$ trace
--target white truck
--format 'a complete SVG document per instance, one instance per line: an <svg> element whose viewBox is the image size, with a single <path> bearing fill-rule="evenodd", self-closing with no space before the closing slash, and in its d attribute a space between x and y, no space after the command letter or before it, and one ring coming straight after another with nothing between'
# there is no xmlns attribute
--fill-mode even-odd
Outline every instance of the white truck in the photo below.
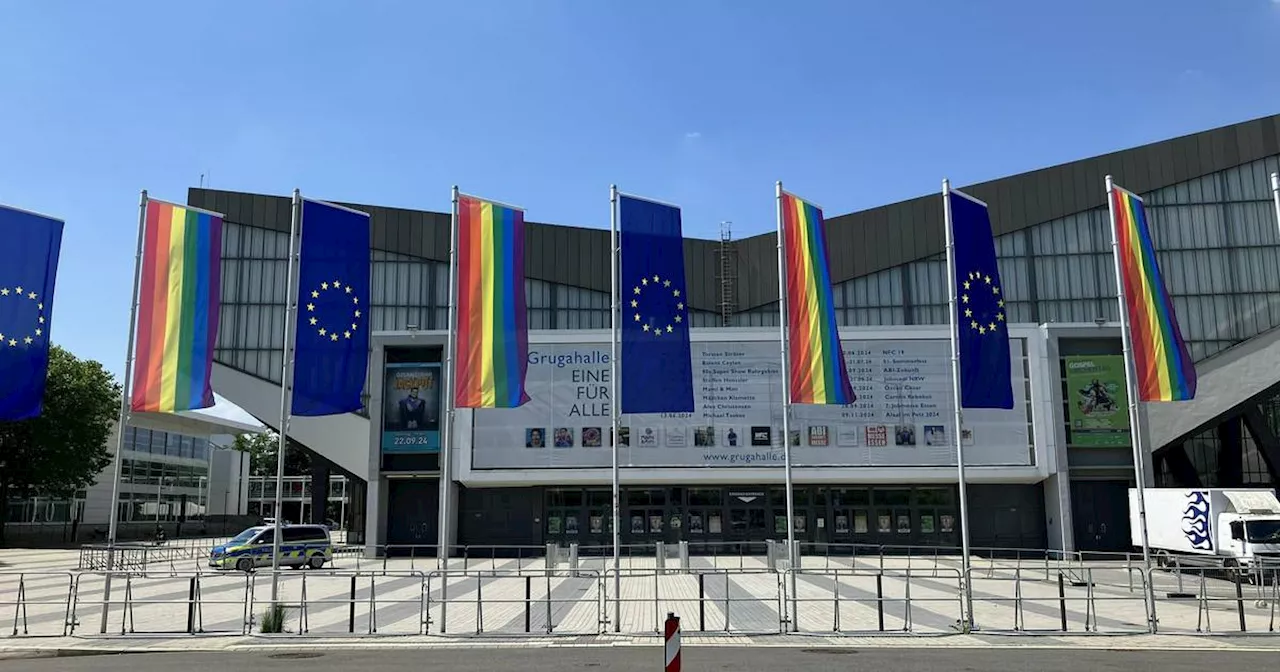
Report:
<svg viewBox="0 0 1280 672"><path fill-rule="evenodd" d="M1163 566L1174 563L1234 567L1280 566L1280 501L1271 489L1148 488L1144 490L1149 545L1157 562ZM1135 547L1142 547L1137 490L1130 488L1129 493L1130 522L1132 542Z"/></svg>

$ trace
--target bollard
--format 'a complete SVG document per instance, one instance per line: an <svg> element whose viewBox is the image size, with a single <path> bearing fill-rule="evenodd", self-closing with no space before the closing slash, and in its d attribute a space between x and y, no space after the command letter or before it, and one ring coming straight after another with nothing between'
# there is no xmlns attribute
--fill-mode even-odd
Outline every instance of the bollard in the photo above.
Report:
<svg viewBox="0 0 1280 672"><path fill-rule="evenodd" d="M1247 632L1245 611L1244 607L1241 580L1242 567L1236 567L1234 573L1236 598L1240 631L1242 633Z"/></svg>
<svg viewBox="0 0 1280 672"><path fill-rule="evenodd" d="M683 540L679 542L678 549L680 564L680 569L685 572L689 571L690 567L689 548L689 542Z"/></svg>
<svg viewBox="0 0 1280 672"><path fill-rule="evenodd" d="M681 668L680 643L680 618L669 612L666 619L664 629L665 641L664 652L665 664L664 668L665 672L680 672Z"/></svg>
<svg viewBox="0 0 1280 672"><path fill-rule="evenodd" d="M531 627L531 596L532 592L531 585L532 575L525 575L525 609L524 620L525 632L529 634Z"/></svg>
<svg viewBox="0 0 1280 672"><path fill-rule="evenodd" d="M579 546L578 542L574 542L569 544L569 555L568 562L570 571L573 572L573 576L577 576L577 571L579 567L579 556L578 552Z"/></svg>
<svg viewBox="0 0 1280 672"><path fill-rule="evenodd" d="M705 586L704 584L705 574L699 572L698 577L699 603L699 632L705 632Z"/></svg>
<svg viewBox="0 0 1280 672"><path fill-rule="evenodd" d="M196 587L197 577L192 575L189 585L188 607L187 622L187 628L186 632L189 634L195 634L196 596Z"/></svg>
<svg viewBox="0 0 1280 672"><path fill-rule="evenodd" d="M655 567L658 574L662 574L665 573L666 555L665 543L660 541L655 542Z"/></svg>
<svg viewBox="0 0 1280 672"><path fill-rule="evenodd" d="M1060 572L1058 575L1058 588L1061 624L1061 631L1066 632L1068 628L1067 613L1065 595L1064 575Z"/></svg>
<svg viewBox="0 0 1280 672"><path fill-rule="evenodd" d="M883 632L885 630L884 623L884 609L883 590L882 579L883 575L878 573L876 577L877 606L879 631Z"/></svg>
<svg viewBox="0 0 1280 672"><path fill-rule="evenodd" d="M349 603L349 614L348 633L354 633L354 629L356 609L357 577L353 575L350 580Z"/></svg>
<svg viewBox="0 0 1280 672"><path fill-rule="evenodd" d="M777 554L775 542L772 540L766 540L766 565L769 571L776 571L777 567Z"/></svg>
<svg viewBox="0 0 1280 672"><path fill-rule="evenodd" d="M554 542L550 542L546 544L546 569L554 569L558 564L558 545Z"/></svg>

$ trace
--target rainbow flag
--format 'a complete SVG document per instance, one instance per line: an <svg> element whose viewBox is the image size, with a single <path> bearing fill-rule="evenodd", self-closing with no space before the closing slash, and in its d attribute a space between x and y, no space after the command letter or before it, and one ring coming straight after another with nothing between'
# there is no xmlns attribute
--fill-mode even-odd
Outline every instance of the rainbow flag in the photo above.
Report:
<svg viewBox="0 0 1280 672"><path fill-rule="evenodd" d="M457 207L457 314L455 376L455 406L461 408L515 408L529 401L525 386L528 363L528 334L524 281L524 216L521 210L467 196L459 196Z"/></svg>
<svg viewBox="0 0 1280 672"><path fill-rule="evenodd" d="M213 354L218 328L220 288L221 215L150 199L146 204L142 265L139 287L132 409L139 412L173 412L211 407L215 403L210 378Z"/></svg>
<svg viewBox="0 0 1280 672"><path fill-rule="evenodd" d="M822 212L818 207L786 192L781 192L780 230L783 237L788 326L791 402L803 404L852 404L857 399L851 387L837 329Z"/></svg>
<svg viewBox="0 0 1280 672"><path fill-rule="evenodd" d="M1194 399L1197 382L1195 367L1182 336L1167 289L1159 269L1142 201L1138 196L1114 186L1111 195L1117 246L1129 320L1130 339L1136 370L1139 399L1143 401L1179 401Z"/></svg>

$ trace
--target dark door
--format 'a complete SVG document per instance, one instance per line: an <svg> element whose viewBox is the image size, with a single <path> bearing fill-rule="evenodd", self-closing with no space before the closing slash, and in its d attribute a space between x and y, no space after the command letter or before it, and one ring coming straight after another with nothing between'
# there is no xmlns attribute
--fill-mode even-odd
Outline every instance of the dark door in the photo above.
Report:
<svg viewBox="0 0 1280 672"><path fill-rule="evenodd" d="M1072 481L1072 507L1075 548L1082 552L1125 552L1131 548L1128 505L1128 483L1124 481Z"/></svg>
<svg viewBox="0 0 1280 672"><path fill-rule="evenodd" d="M438 533L439 492L437 479L388 479L388 554L401 555L435 555Z"/></svg>

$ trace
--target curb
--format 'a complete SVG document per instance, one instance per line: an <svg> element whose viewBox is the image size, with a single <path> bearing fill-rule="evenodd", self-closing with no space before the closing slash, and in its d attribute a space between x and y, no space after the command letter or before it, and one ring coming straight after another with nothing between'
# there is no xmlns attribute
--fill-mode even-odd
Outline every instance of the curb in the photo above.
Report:
<svg viewBox="0 0 1280 672"><path fill-rule="evenodd" d="M108 645L95 646L92 639L83 644L45 648L32 646L0 647L0 660L38 659L136 654L293 653L308 651L353 651L494 648L574 648L661 647L663 642L657 637L628 637L590 641L531 639L477 639L397 641L393 639L370 641L310 639L283 641L272 638L230 638L203 642L187 640L192 646L175 645L171 640L155 647L147 646L145 639L123 642L117 639ZM1108 651L1223 652L1280 652L1280 638L1260 643L1261 637L1199 637L1193 642L1172 634L1183 641L1168 641L1165 636L1155 635L1132 641L1106 641L1111 638L1087 637L1037 642L1035 637L1008 637L991 640L955 637L948 640L948 647L975 650L1073 650L1083 648ZM813 637L809 638L757 639L730 636L719 638L688 637L685 646L700 648L736 647L741 648L931 649L928 640L912 638ZM1098 644L1082 646L1082 640L1089 640Z"/></svg>

